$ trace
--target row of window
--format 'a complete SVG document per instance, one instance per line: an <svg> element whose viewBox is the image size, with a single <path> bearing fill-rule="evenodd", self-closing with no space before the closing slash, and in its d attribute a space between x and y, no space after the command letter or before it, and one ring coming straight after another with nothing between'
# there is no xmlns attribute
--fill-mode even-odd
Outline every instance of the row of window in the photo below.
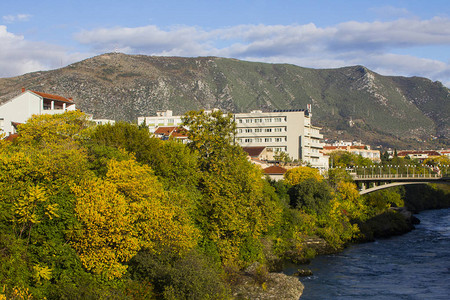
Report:
<svg viewBox="0 0 450 300"><path fill-rule="evenodd" d="M268 151L272 151L276 153L277 152L286 152L287 150L287 148L285 147L268 147L267 149Z"/></svg>
<svg viewBox="0 0 450 300"><path fill-rule="evenodd" d="M252 128L238 129L238 133L251 133L256 132L254 133L269 132L284 132L286 131L286 127L277 127L275 128Z"/></svg>
<svg viewBox="0 0 450 300"><path fill-rule="evenodd" d="M276 117L272 118L254 118L238 119L238 123L262 123L281 122L286 122L286 117Z"/></svg>
<svg viewBox="0 0 450 300"><path fill-rule="evenodd" d="M266 138L239 138L238 141L240 143L244 142L245 143L259 143L282 142L286 142L288 138L284 137L268 137Z"/></svg>

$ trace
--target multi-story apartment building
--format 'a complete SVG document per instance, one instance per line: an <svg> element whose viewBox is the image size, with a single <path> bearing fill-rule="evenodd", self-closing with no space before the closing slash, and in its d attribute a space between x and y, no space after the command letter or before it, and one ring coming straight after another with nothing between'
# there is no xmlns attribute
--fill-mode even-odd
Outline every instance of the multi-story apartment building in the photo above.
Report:
<svg viewBox="0 0 450 300"><path fill-rule="evenodd" d="M301 160L309 164L313 167L321 169L328 169L328 158L323 156L321 152L323 145L320 140L324 137L320 133L320 128L311 124L311 115L310 110L282 110L270 112L264 112L256 110L249 113L240 113L234 114L235 121L237 126L237 131L235 140L243 147L265 147L268 152L285 152L294 160ZM138 125L145 123L149 128L150 132L155 133L158 127L179 126L182 124L181 116L173 116L172 111L169 110L165 111L158 111L156 116L142 117L138 118Z"/></svg>
<svg viewBox="0 0 450 300"><path fill-rule="evenodd" d="M320 128L311 124L311 115L310 110L302 110L278 110L271 112L264 112L257 110L247 113L238 113L234 115L237 128L236 140L241 146L246 147L262 146L266 147L268 151L279 152L285 152L294 160L301 160L309 164L313 167L321 169L328 169L328 158L323 156L321 152L323 145L321 141L324 135L320 134Z"/></svg>

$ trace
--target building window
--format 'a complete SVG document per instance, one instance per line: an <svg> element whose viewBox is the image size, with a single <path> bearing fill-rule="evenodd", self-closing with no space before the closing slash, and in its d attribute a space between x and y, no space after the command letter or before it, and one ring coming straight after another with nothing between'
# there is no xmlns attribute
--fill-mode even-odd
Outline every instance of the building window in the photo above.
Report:
<svg viewBox="0 0 450 300"><path fill-rule="evenodd" d="M274 121L277 122L282 122L282 118L281 117L277 117L277 119L276 117Z"/></svg>
<svg viewBox="0 0 450 300"><path fill-rule="evenodd" d="M262 143L262 138L257 138L256 137L255 142L260 143Z"/></svg>
<svg viewBox="0 0 450 300"><path fill-rule="evenodd" d="M283 138L275 138L275 142L282 142L283 140Z"/></svg>
<svg viewBox="0 0 450 300"><path fill-rule="evenodd" d="M255 133L257 133L262 132L262 128L255 128Z"/></svg>
<svg viewBox="0 0 450 300"><path fill-rule="evenodd" d="M250 128L246 128L248 129L245 129L246 134L247 133L251 133L253 130Z"/></svg>
<svg viewBox="0 0 450 300"><path fill-rule="evenodd" d="M248 123L253 123L253 120L251 119L246 119L245 122Z"/></svg>
<svg viewBox="0 0 450 300"><path fill-rule="evenodd" d="M272 122L272 118L265 118L265 120L263 120L267 123L271 123Z"/></svg>
<svg viewBox="0 0 450 300"><path fill-rule="evenodd" d="M262 119L261 118L258 118L254 119L255 123L262 123Z"/></svg>
<svg viewBox="0 0 450 300"><path fill-rule="evenodd" d="M282 132L283 130L283 128L279 127L278 127L273 130L276 132Z"/></svg>
<svg viewBox="0 0 450 300"><path fill-rule="evenodd" d="M244 139L244 142L247 143L251 143L252 141L252 139L248 138Z"/></svg>
<svg viewBox="0 0 450 300"><path fill-rule="evenodd" d="M265 128L264 131L267 132L272 132L272 128Z"/></svg>
<svg viewBox="0 0 450 300"><path fill-rule="evenodd" d="M240 129L239 128L238 133L242 133L243 131L244 130Z"/></svg>
<svg viewBox="0 0 450 300"><path fill-rule="evenodd" d="M265 142L272 142L272 138L265 138Z"/></svg>
<svg viewBox="0 0 450 300"><path fill-rule="evenodd" d="M239 119L239 123L243 123L243 120L241 119Z"/></svg>

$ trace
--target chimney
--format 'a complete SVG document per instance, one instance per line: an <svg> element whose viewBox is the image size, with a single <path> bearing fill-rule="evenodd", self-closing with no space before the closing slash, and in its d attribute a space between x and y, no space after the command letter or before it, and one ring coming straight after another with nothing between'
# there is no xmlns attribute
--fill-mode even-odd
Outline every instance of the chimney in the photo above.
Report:
<svg viewBox="0 0 450 300"><path fill-rule="evenodd" d="M25 92L26 89L23 87L22 88L22 93Z"/></svg>

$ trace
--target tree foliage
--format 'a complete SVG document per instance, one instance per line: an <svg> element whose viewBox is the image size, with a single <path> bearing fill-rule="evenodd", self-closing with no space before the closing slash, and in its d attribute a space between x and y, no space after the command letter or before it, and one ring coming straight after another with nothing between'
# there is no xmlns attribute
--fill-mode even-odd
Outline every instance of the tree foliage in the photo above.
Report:
<svg viewBox="0 0 450 300"><path fill-rule="evenodd" d="M203 233L206 244L211 240L222 261L231 263L237 261L242 248L246 246L247 242L257 240L277 221L279 208L277 201L269 192L273 190L263 179L263 175L260 169L255 168L247 159L241 148L233 143L235 125L231 115L224 115L220 110L209 113L202 111L196 112L192 111L186 114L183 120L185 125L189 126L190 148L198 154L201 173L200 184L200 189L203 195L199 203L197 221ZM260 257L261 251L255 250L251 257Z"/></svg>
<svg viewBox="0 0 450 300"><path fill-rule="evenodd" d="M320 174L318 169L316 169L309 167L303 166L299 166L301 167L296 167L288 170L284 175L284 180L289 184L293 186L294 186L301 183L301 182L311 178L316 180L317 181L321 181L323 178Z"/></svg>

